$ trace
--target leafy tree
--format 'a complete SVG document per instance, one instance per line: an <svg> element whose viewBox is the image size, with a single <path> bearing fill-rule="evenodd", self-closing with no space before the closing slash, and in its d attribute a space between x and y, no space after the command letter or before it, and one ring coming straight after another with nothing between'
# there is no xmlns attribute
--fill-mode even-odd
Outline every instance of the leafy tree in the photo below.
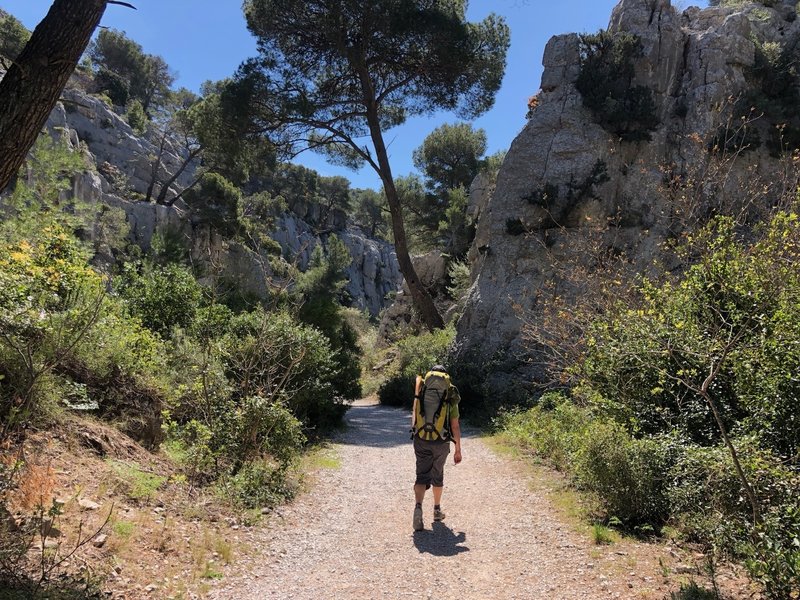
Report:
<svg viewBox="0 0 800 600"><path fill-rule="evenodd" d="M67 81L74 70L104 12L109 0L54 0L49 12L36 28L27 44L0 82L0 192L4 189L14 177L47 120ZM124 2L116 1L113 3L131 6Z"/></svg>
<svg viewBox="0 0 800 600"><path fill-rule="evenodd" d="M275 152L271 143L262 136L251 135L248 122L241 115L248 109L238 103L239 99L228 95L223 97L222 92L231 83L224 80L216 83L207 82L201 89L202 99L187 109L185 120L203 152L203 160L208 169L218 172L231 182L241 185L265 175L275 164Z"/></svg>
<svg viewBox="0 0 800 600"><path fill-rule="evenodd" d="M322 331L331 342L331 347L335 351L334 360L337 365L337 375L333 380L333 384L338 394L345 398L352 399L358 398L361 392L359 381L361 372L359 362L359 351L356 332L343 317L341 304L338 300L346 281L344 270L352 263L352 256L343 242L335 235L330 235L327 244L327 257L320 246L315 247L308 269L300 275L297 284L297 290L302 296L302 304L298 314L301 321L313 325Z"/></svg>
<svg viewBox="0 0 800 600"><path fill-rule="evenodd" d="M437 110L456 110L468 117L479 115L490 107L501 81L509 39L508 29L503 20L493 14L477 24L465 20L466 3L462 0L439 0L412 2L350 0L344 3L331 0L250 0L244 4L248 26L258 39L260 56L243 64L229 93L250 109L254 128L282 145L289 154L309 149L319 150L335 161L352 167L367 163L380 175L390 210L398 262L424 323L431 329L443 327L442 318L415 273L408 252L401 205L394 183L383 132L404 122L409 116L432 113ZM362 137L369 137L372 149L360 143Z"/></svg>
<svg viewBox="0 0 800 600"><path fill-rule="evenodd" d="M102 29L89 50L89 56L98 70L97 81L102 90L108 93L116 104L126 104L129 98L139 100L146 114L151 115L152 109L162 107L166 102L170 93L170 88L174 81L174 76L170 71L169 67L162 57L144 53L142 46L129 38L122 32L112 29Z"/></svg>
<svg viewBox="0 0 800 600"><path fill-rule="evenodd" d="M7 70L9 62L16 60L16 59L30 38L31 34L22 24L21 22L12 15L0 11L0 62Z"/></svg>
<svg viewBox="0 0 800 600"><path fill-rule="evenodd" d="M218 173L209 172L202 175L198 186L187 191L185 195L186 202L197 212L200 222L210 225L222 235L231 236L236 232L238 225L238 209L242 196L241 190Z"/></svg>
<svg viewBox="0 0 800 600"><path fill-rule="evenodd" d="M438 242L450 253L461 254L466 251L472 236L466 213L468 198L467 190L485 163L481 159L486 149L486 135L483 129L475 130L470 124L462 123L453 125L444 125L434 130L425 140L422 146L415 150L413 156L415 166L424 174L427 192L423 204L414 208L419 224L428 228L428 233L436 236Z"/></svg>
<svg viewBox="0 0 800 600"><path fill-rule="evenodd" d="M389 231L388 217L389 213L385 198L381 193L371 189L359 189L353 190L352 195L354 207L354 219L363 227L371 238L379 237L387 238Z"/></svg>
<svg viewBox="0 0 800 600"><path fill-rule="evenodd" d="M425 175L427 188L439 198L443 198L453 189L460 187L468 189L481 167L481 158L486 150L486 132L482 129L475 130L469 123L460 123L452 125L445 124L437 128L425 138L423 145L416 149L413 154L414 165Z"/></svg>

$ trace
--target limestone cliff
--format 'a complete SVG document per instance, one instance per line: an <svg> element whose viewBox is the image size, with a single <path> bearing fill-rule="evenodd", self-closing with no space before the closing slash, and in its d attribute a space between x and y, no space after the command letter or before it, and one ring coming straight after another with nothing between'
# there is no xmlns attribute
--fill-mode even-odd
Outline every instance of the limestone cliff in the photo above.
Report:
<svg viewBox="0 0 800 600"><path fill-rule="evenodd" d="M92 168L74 178L71 195L85 202L119 208L124 211L131 241L145 250L149 249L155 234L169 232L184 239L194 262L204 265L210 276L220 276L238 285L244 292L263 298L268 296L268 278L273 274L267 261L240 243L225 239L199 223L187 205L174 197L196 179L198 165L189 159L187 152L175 140L163 139L154 131L139 136L115 111L99 98L74 86L65 90L48 123L48 129L55 135L63 136L74 150L86 153ZM350 250L353 260L347 271L348 281L346 288L352 305L375 316L391 301L391 293L399 289L402 279L392 245L387 242L370 238L354 225L341 210L326 213L313 203L296 203L276 219L276 228L270 235L279 243L285 260L304 270L315 247L320 244L325 245L330 234L336 234ZM154 157L160 154L159 180L168 181L175 172L181 171L166 195L165 205L142 201L153 179ZM108 250L101 260L112 260Z"/></svg>
<svg viewBox="0 0 800 600"><path fill-rule="evenodd" d="M682 210L665 190L665 181L674 175L685 179L710 163L709 143L735 112L736 100L746 94L756 62L757 44L781 48L797 42L800 30L794 2L776 2L772 9L755 2L735 7L690 8L680 13L666 0L622 0L612 12L608 32L634 34L641 41L642 55L635 60L634 84L649 88L658 125L642 141L626 141L599 125L576 86L581 70L581 39L577 34L557 35L546 45L538 104L532 111L528 123L514 141L499 172L495 189L479 220L476 237L471 253L473 281L464 315L458 323L459 359L474 366L491 364L496 377L488 382L490 393L502 393L510 380L533 381L542 374L533 365L538 349L521 332L521 318L535 322L546 295L562 295L580 303L580 296L563 272L576 266L591 270L601 255L588 251L589 241L607 255L625 254L640 272L653 267L663 240L675 234L674 223ZM772 175L781 165L763 146L730 161L722 183L706 194L707 212L731 202L743 183L758 174L775 185L764 197L780 195L779 178Z"/></svg>

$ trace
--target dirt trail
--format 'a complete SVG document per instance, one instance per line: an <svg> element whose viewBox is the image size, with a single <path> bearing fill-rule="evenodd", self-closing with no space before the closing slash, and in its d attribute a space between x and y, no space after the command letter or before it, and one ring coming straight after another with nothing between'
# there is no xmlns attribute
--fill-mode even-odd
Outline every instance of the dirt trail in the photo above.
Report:
<svg viewBox="0 0 800 600"><path fill-rule="evenodd" d="M255 545L264 551L247 565L233 565L239 571L218 582L208 596L219 600L278 598L307 599L437 598L446 599L543 599L664 598L670 588L658 563L660 553L666 565L672 562L668 548L626 542L600 547L560 519L543 490L538 492L516 462L493 454L474 432L467 431L463 443L464 461L456 467L448 458L443 503L446 520L431 527L432 499L429 493L424 501L426 531L412 533L414 457L408 435L408 413L361 402L347 412L348 429L336 441L334 448L341 461L341 468L321 470L311 490L289 506L281 509L269 526L256 533Z"/></svg>

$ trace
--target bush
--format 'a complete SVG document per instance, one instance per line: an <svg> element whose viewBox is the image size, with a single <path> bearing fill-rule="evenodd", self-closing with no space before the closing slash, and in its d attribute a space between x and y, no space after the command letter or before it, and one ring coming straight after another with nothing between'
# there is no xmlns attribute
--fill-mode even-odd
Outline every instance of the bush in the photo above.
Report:
<svg viewBox="0 0 800 600"><path fill-rule="evenodd" d="M650 140L650 131L657 128L656 108L650 89L644 86L634 86L634 60L641 56L642 50L641 42L637 36L629 33L611 34L601 29L597 34L581 36L581 69L575 86L583 97L584 105L592 111L598 123L609 131L628 141Z"/></svg>
<svg viewBox="0 0 800 600"><path fill-rule="evenodd" d="M766 597L772 600L781 600L796 597L800 588L800 507L795 496L792 503L780 506L768 513L762 523L756 528L755 542L749 546L747 552L749 556L745 563L751 576L763 586Z"/></svg>
<svg viewBox="0 0 800 600"><path fill-rule="evenodd" d="M673 510L673 520L689 539L709 546L714 545L719 551L735 556L742 556L743 548L750 541L753 522L752 509L747 500L727 449L723 446L704 448L688 446L681 454L669 474L672 483L669 495ZM770 453L759 448L754 438L741 438L734 440L742 460L742 467L763 507L773 507L785 505L796 492L791 473Z"/></svg>
<svg viewBox="0 0 800 600"><path fill-rule="evenodd" d="M167 340L175 327L187 328L191 326L202 297L202 289L188 269L173 264L162 267L158 266L145 265L140 274L131 269L126 272L126 278L120 290L121 295L126 301L133 315L139 318L144 326Z"/></svg>
<svg viewBox="0 0 800 600"><path fill-rule="evenodd" d="M576 455L581 447L583 439L591 421L591 413L586 409L578 407L560 393L551 392L542 396L537 407L524 411L513 411L502 414L495 423L515 445L529 449L545 459L558 470L572 473Z"/></svg>
<svg viewBox="0 0 800 600"><path fill-rule="evenodd" d="M415 379L417 375L424 375L436 363L446 363L447 352L455 335L455 328L451 325L444 329L405 338L399 341L397 345L397 357L392 367L390 375L378 390L378 396L381 404L411 408L413 402Z"/></svg>
<svg viewBox="0 0 800 600"><path fill-rule="evenodd" d="M317 329L300 324L287 313L270 314L259 310L232 318L230 333L221 341L227 375L236 388L236 397L262 396L271 400L281 400L302 423L307 434L320 434L339 426L347 408L335 392L334 382L338 375L337 365L329 341Z"/></svg>
<svg viewBox="0 0 800 600"><path fill-rule="evenodd" d="M0 245L0 424L0 439L15 429L41 417L50 409L44 402L48 396L45 384L50 374L69 357L74 348L95 324L102 310L104 295L104 283L101 277L89 267L77 243L63 229L46 227L29 241Z"/></svg>
<svg viewBox="0 0 800 600"><path fill-rule="evenodd" d="M140 101L136 99L134 99L128 102L126 110L126 118L133 131L138 135L142 135L146 132L149 121Z"/></svg>
<svg viewBox="0 0 800 600"><path fill-rule="evenodd" d="M619 425L613 422L593 421L582 438L582 446L576 456L576 475L580 486L596 494L608 516L617 518L627 527L651 526L657 530L666 522L670 514L668 494L669 481L666 477L675 453L668 439L634 439Z"/></svg>
<svg viewBox="0 0 800 600"><path fill-rule="evenodd" d="M272 507L292 499L297 491L297 485L292 482L288 475L286 468L267 459L263 459L246 463L239 472L223 481L222 488L228 497L244 508L255 508Z"/></svg>

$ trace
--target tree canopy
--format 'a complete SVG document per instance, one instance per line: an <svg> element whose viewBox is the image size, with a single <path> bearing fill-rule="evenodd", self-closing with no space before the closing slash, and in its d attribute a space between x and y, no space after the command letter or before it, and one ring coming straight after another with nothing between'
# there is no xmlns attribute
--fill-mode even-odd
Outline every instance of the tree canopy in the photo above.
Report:
<svg viewBox="0 0 800 600"><path fill-rule="evenodd" d="M325 153L332 161L355 167L367 163L380 175L388 201L399 264L421 316L429 328L441 327L443 322L426 290L420 284L408 254L401 210L382 133L411 117L441 110L454 110L465 118L476 117L491 107L502 79L510 33L503 19L492 14L478 24L465 21L465 0L429 0L423 1L367 0L248 0L244 6L249 29L257 37L259 56L242 64L228 95L251 110L252 131L271 137L289 156L310 148Z"/></svg>
<svg viewBox="0 0 800 600"><path fill-rule="evenodd" d="M161 56L146 54L141 45L127 37L124 32L111 29L102 29L90 47L89 54L97 69L98 84L108 93L116 104L125 105L129 99L139 100L146 113L150 114L151 110L165 103L175 78L166 62Z"/></svg>

